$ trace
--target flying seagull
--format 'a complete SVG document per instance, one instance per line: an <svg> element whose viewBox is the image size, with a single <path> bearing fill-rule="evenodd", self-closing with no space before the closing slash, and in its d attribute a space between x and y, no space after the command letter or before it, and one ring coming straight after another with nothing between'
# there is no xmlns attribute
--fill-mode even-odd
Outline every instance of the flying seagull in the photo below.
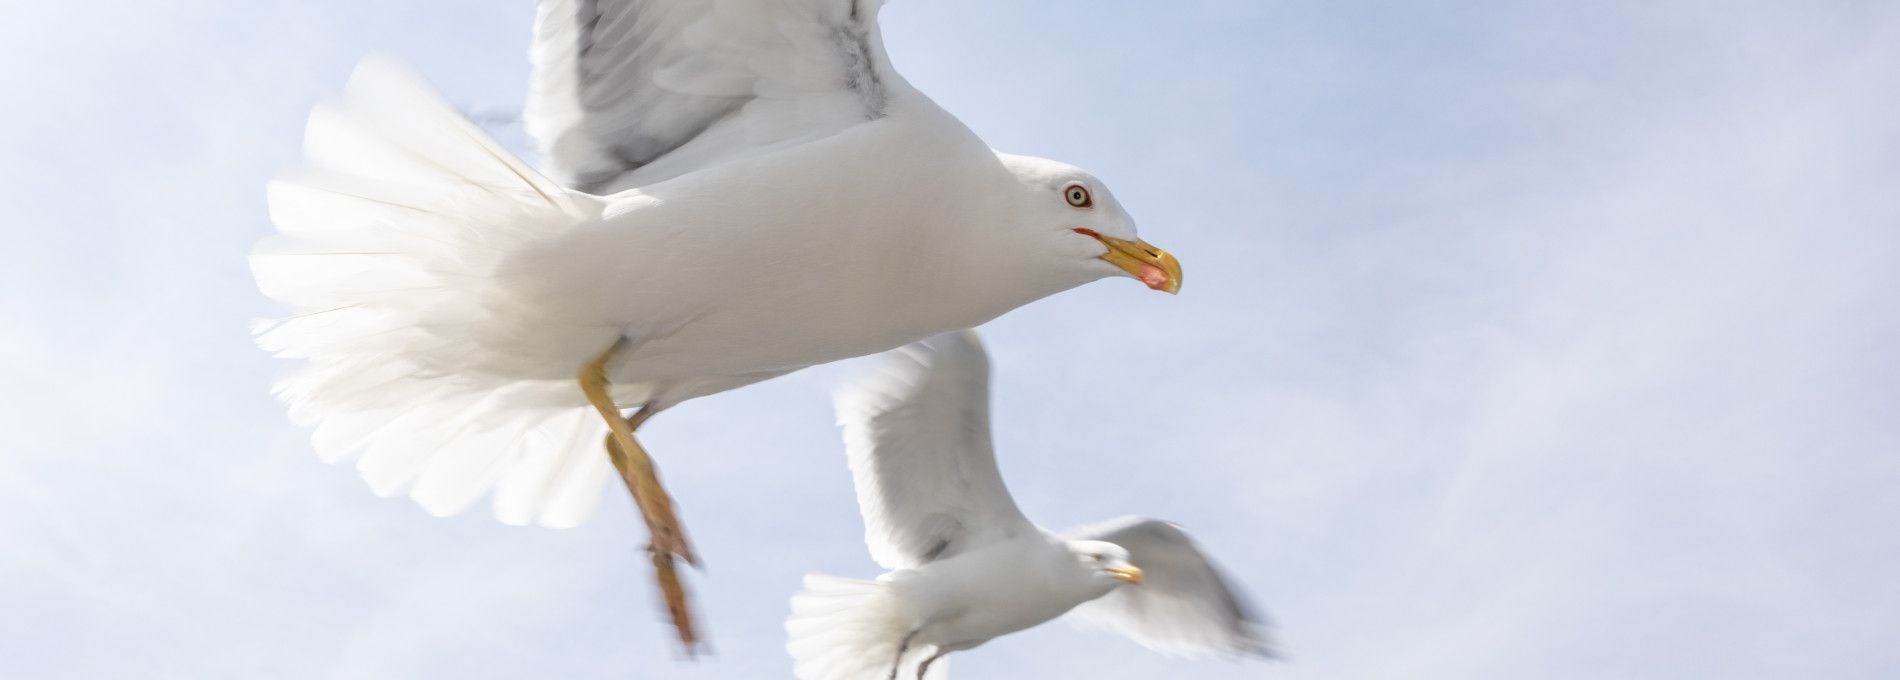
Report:
<svg viewBox="0 0 1900 680"><path fill-rule="evenodd" d="M325 461L354 461L375 493L409 495L435 515L458 513L492 490L495 513L505 522L571 526L590 515L610 470L617 470L653 534L649 550L668 609L689 654L698 641L675 560L696 561L653 464L632 435L647 418L679 403L834 360L882 351L947 330L977 325L1025 303L1100 278L1125 275L1172 294L1181 284L1180 266L1170 255L1138 239L1132 220L1097 178L1062 162L996 152L894 71L879 38L876 0L545 0L539 3L531 58L536 65L524 122L547 158L547 175L530 170L400 66L374 56L359 66L340 100L314 110L305 135L306 169L270 184L268 202L279 235L260 243L251 260L259 287L290 313L257 329L262 347L303 363L275 384L296 422L314 425L313 446Z"/></svg>
<svg viewBox="0 0 1900 680"><path fill-rule="evenodd" d="M1032 524L1018 509L998 471L990 436L987 356L973 331L941 334L886 354L878 372L840 391L837 407L872 558L892 571L873 581L812 574L791 602L788 648L800 680L861 680L872 678L944 677L942 657L1068 614L1081 622L1116 629L1147 647L1178 655L1272 656L1264 625L1193 541L1175 524L1141 517L1126 517L1055 534Z"/></svg>

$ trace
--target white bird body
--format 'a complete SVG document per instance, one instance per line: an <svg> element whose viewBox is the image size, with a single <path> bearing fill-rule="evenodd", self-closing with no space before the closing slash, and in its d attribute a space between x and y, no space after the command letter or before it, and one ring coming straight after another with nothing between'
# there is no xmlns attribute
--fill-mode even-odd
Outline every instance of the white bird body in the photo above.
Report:
<svg viewBox="0 0 1900 680"><path fill-rule="evenodd" d="M967 650L997 637L1025 630L1059 617L1080 604L1101 597L1121 583L1097 577L1076 560L1065 540L1037 531L913 569L894 572L891 582L903 600L911 603L915 636L913 646L928 645L950 651Z"/></svg>
<svg viewBox="0 0 1900 680"><path fill-rule="evenodd" d="M1151 648L1180 655L1271 655L1263 626L1189 537L1173 524L1132 516L1059 534L1043 531L1023 517L1003 484L989 440L987 357L972 331L941 334L889 353L879 372L842 390L837 404L872 555L891 571L873 582L811 574L792 602L788 646L800 680L857 680L896 677L940 678L948 673L941 657L1072 613L1078 620L1115 628Z"/></svg>
<svg viewBox="0 0 1900 680"><path fill-rule="evenodd" d="M602 389L616 407L652 411L817 364L881 351L946 330L977 325L1027 302L1103 277L1127 274L1170 293L1180 284L1178 263L1135 238L1133 222L1096 179L1064 163L998 153L892 70L878 36L875 0L541 0L532 55L537 65L525 122L549 158L548 176L531 171L400 67L372 59L359 68L341 102L314 111L304 142L309 170L271 184L270 209L281 236L261 243L251 262L262 291L290 308L290 317L260 327L260 345L304 364L276 386L298 422L316 424L312 443L326 461L355 460L374 492L408 493L433 514L456 514L493 489L496 514L506 522L570 526L589 516L611 471L600 444L608 429L575 382L579 369L614 346Z"/></svg>
<svg viewBox="0 0 1900 680"><path fill-rule="evenodd" d="M533 336L533 344L493 355L510 360L546 356L511 377L562 379L620 334L634 347L612 367L611 379L619 386L786 370L872 353L935 333L985 322L1023 303L1083 282L1025 256L1005 225L1020 209L1006 188L1017 182L991 149L934 106L917 106L830 137L607 197L602 219L532 246L503 266L503 276L518 278L523 306L566 317L541 320L544 328L578 328L573 342L550 341L545 333ZM931 253L931 258L861 256L857 253ZM1077 256L1100 246L1074 238ZM685 293L717 289L717 298ZM604 288L624 294L604 296L592 292Z"/></svg>

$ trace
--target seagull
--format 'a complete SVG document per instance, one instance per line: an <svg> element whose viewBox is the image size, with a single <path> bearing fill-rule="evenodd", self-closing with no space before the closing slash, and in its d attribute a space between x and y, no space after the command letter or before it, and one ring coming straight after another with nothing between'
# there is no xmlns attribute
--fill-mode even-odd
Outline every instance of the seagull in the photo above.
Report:
<svg viewBox="0 0 1900 680"><path fill-rule="evenodd" d="M941 334L884 354L877 372L840 390L836 404L872 558L891 571L873 581L812 574L791 601L787 644L799 680L896 679L908 662L919 680L948 675L941 657L1067 615L1080 623L1114 629L1152 649L1181 656L1273 656L1264 624L1181 527L1164 521L1128 516L1055 534L1034 525L1020 511L1000 476L991 442L988 399L989 361L974 331Z"/></svg>
<svg viewBox="0 0 1900 680"><path fill-rule="evenodd" d="M589 516L616 471L646 522L656 578L680 641L691 655L698 639L676 564L698 564L653 461L633 435L652 416L682 402L835 360L881 352L943 331L974 326L1032 301L1094 280L1125 275L1166 293L1179 291L1182 270L1173 256L1138 239L1133 221L1099 179L1067 163L995 151L893 70L880 38L877 0L542 0L537 6L525 124L546 160L543 173L515 157L393 59L371 56L356 69L340 99L313 110L305 131L305 167L268 185L269 214L279 233L260 242L250 260L259 288L289 313L255 327L261 347L300 363L273 386L326 462L352 461L378 495L408 495L434 515L456 514L492 492L494 512L505 523L574 526Z"/></svg>

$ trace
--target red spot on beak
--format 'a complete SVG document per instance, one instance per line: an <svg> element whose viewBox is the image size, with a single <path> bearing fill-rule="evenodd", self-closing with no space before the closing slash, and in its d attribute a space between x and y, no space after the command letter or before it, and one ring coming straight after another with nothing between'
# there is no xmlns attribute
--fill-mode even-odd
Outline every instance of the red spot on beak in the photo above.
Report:
<svg viewBox="0 0 1900 680"><path fill-rule="evenodd" d="M1169 281L1168 275L1160 268L1153 265L1143 264L1140 269L1138 278L1152 290L1162 291L1167 288Z"/></svg>

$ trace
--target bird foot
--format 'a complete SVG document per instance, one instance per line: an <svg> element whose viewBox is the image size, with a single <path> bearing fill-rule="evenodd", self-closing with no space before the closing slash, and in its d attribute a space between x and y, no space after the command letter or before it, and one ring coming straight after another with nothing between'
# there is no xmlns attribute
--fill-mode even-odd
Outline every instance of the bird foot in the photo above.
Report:
<svg viewBox="0 0 1900 680"><path fill-rule="evenodd" d="M662 598L670 620L674 626L684 654L689 659L695 657L704 647L694 623L687 593L677 571L677 563L674 555L649 545L648 550Z"/></svg>
<svg viewBox="0 0 1900 680"><path fill-rule="evenodd" d="M934 662L948 654L947 650L940 649L931 656L925 659L919 666L916 675L916 680L925 680L926 673L930 667Z"/></svg>

